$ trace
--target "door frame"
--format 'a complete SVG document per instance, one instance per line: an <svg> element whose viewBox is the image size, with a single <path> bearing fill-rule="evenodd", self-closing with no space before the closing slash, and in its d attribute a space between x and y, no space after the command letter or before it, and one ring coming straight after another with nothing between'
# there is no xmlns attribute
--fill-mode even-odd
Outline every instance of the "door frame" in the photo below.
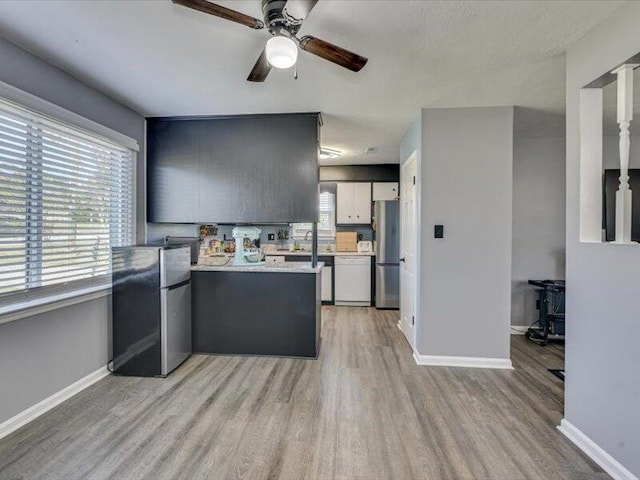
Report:
<svg viewBox="0 0 640 480"><path fill-rule="evenodd" d="M419 322L419 298L417 294L419 282L419 249L418 214L419 210L418 201L418 194L419 180L418 170L417 151L413 151L401 165L400 180L400 200L402 203L403 193L402 183L407 168L413 168L414 174L416 178L415 188L413 188L413 214L414 266L414 277L413 288L411 294L413 302L413 310L414 321L412 326L404 325L402 314L402 308L400 310L400 317L398 323L398 327L402 332L413 351L416 351L416 334ZM404 250L404 240L403 236L404 228L403 222L405 221L401 204L401 223L400 227L401 237L401 254ZM402 299L403 292L403 273L401 268L400 279L400 298ZM400 304L402 306L402 300Z"/></svg>

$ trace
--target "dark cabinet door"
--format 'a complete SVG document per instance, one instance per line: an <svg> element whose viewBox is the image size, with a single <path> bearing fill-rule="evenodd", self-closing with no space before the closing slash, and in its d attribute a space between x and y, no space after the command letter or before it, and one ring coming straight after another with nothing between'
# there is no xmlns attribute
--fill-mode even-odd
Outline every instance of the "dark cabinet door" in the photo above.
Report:
<svg viewBox="0 0 640 480"><path fill-rule="evenodd" d="M149 222L205 223L280 223L317 221L318 212L318 167L317 163L318 129L318 116L314 114L283 114L208 118L150 119L148 126Z"/></svg>
<svg viewBox="0 0 640 480"><path fill-rule="evenodd" d="M187 122L174 122L159 120L149 120L147 126L148 135L147 150L147 184L148 222L185 223L193 223L198 220L199 202L198 186L200 173L201 141L201 134Z"/></svg>
<svg viewBox="0 0 640 480"><path fill-rule="evenodd" d="M272 116L238 117L205 121L201 123L204 140L200 180L200 222L237 223L269 223L314 221L318 215L317 118L309 116L283 115Z"/></svg>

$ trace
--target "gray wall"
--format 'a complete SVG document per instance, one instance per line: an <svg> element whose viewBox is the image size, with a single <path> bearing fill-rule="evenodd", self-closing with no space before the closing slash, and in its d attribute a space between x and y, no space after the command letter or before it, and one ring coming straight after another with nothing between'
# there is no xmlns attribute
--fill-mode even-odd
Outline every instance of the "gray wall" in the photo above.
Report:
<svg viewBox="0 0 640 480"><path fill-rule="evenodd" d="M417 341L416 349L423 355L497 358L509 359L510 290L511 268L513 131L513 107L493 107L484 108L425 109L419 122L413 124L402 144L402 160L416 148L420 149L418 164L419 190L420 266ZM433 239L434 224L444 224L445 239ZM421 140L416 139L415 128L421 128Z"/></svg>
<svg viewBox="0 0 640 480"><path fill-rule="evenodd" d="M526 283L530 279L565 279L565 138L516 138L514 140L513 167L513 229L511 323L516 326L528 326L537 320L535 304L537 297L534 289Z"/></svg>
<svg viewBox="0 0 640 480"><path fill-rule="evenodd" d="M3 386L0 398L0 423L92 372L105 365L110 357L110 312L111 308L109 296L0 325L0 382Z"/></svg>
<svg viewBox="0 0 640 480"><path fill-rule="evenodd" d="M630 2L619 9L607 20L595 28L567 51L567 197L567 316L565 418L634 474L640 477L640 410L638 406L640 399L640 349L637 342L640 337L640 304L638 300L638 287L640 283L640 245L626 246L597 243L579 243L580 172L579 155L579 89L588 83L640 51L640 36L638 32L638 19L640 15L640 2Z"/></svg>
<svg viewBox="0 0 640 480"><path fill-rule="evenodd" d="M13 416L106 364L109 358L110 304L109 297L103 297L92 301L0 325L0 383L3 387L0 397L0 423ZM142 148L144 144L144 118L135 112L4 39L0 38L0 80L136 139ZM137 219L139 240L144 237L144 152L140 151L138 159L138 187L139 191Z"/></svg>
<svg viewBox="0 0 640 480"><path fill-rule="evenodd" d="M385 182L395 182L399 181L399 164L381 164L377 165L347 165L319 166L319 172L320 182L358 181Z"/></svg>

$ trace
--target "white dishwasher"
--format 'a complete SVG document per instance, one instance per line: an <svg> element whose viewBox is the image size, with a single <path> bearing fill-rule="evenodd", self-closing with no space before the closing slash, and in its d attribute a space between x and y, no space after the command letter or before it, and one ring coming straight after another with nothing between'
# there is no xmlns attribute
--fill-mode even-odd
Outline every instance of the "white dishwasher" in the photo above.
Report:
<svg viewBox="0 0 640 480"><path fill-rule="evenodd" d="M334 264L335 272L335 305L340 306L371 306L371 256L344 256L336 255Z"/></svg>

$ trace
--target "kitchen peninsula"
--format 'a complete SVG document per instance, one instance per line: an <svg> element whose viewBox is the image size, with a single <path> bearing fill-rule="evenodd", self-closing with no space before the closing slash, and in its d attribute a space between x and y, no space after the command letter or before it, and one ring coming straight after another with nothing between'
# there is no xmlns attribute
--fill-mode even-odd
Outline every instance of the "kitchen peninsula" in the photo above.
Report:
<svg viewBox="0 0 640 480"><path fill-rule="evenodd" d="M281 225L317 222L319 206L318 189L318 149L322 120L319 113L307 113L188 117L156 117L147 119L147 162L148 222L158 225L165 224ZM297 263L293 266L197 266L192 268L192 344L194 353L219 354L274 355L316 358L320 341L321 265L313 267ZM317 233L312 240L317 246Z"/></svg>
<svg viewBox="0 0 640 480"><path fill-rule="evenodd" d="M269 355L316 358L320 344L321 303L320 298L322 262L313 267L308 261L254 266L210 266L198 265L192 267L192 333L194 353L221 354Z"/></svg>

